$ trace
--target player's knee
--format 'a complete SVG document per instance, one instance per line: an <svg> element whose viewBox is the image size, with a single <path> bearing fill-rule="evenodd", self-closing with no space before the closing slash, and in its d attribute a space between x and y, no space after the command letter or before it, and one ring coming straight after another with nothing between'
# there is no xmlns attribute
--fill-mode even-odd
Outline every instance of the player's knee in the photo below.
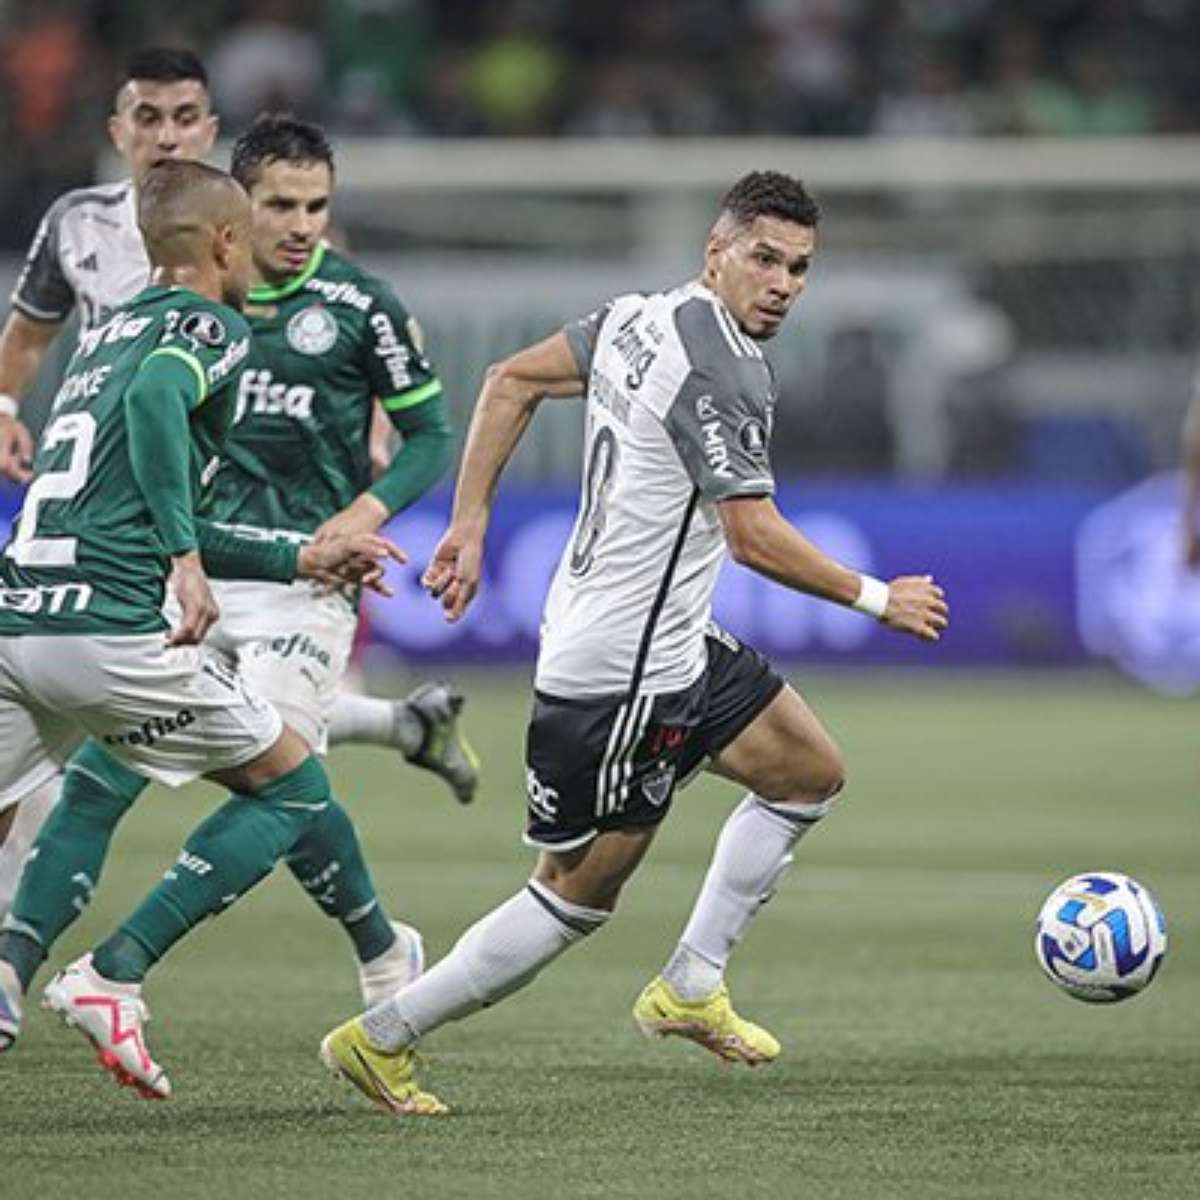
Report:
<svg viewBox="0 0 1200 1200"><path fill-rule="evenodd" d="M566 903L609 914L615 910L627 874L584 869L573 854L544 853L540 857L531 879L543 889Z"/></svg>
<svg viewBox="0 0 1200 1200"><path fill-rule="evenodd" d="M62 793L62 803L75 809L101 812L106 815L119 815L133 803L148 785L149 781L123 764L96 742L88 739L73 756L66 768Z"/></svg>
<svg viewBox="0 0 1200 1200"><path fill-rule="evenodd" d="M816 745L808 743L787 754L780 767L777 785L768 795L772 799L782 803L821 803L832 799L843 790L846 777L844 759L838 746L829 738Z"/></svg>

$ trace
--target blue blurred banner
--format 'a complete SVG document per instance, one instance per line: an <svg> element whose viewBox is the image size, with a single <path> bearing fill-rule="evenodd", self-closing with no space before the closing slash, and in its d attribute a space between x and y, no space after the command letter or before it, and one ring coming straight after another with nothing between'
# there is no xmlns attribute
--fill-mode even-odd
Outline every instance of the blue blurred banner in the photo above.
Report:
<svg viewBox="0 0 1200 1200"><path fill-rule="evenodd" d="M897 635L858 614L792 593L729 563L725 569L714 604L720 623L771 656L825 662L1003 665L1082 663L1088 656L1077 613L1077 540L1087 520L1113 498L1110 488L1023 485L913 487L855 482L833 485L783 487L778 499L782 511L820 547L847 563L884 578L903 573L933 573L946 588L953 610L953 625L936 651ZM446 624L416 582L444 526L444 506L428 505L393 522L391 532L411 554L414 565L397 572L393 601L368 600L373 636L411 658L449 658L485 661L527 659L534 655L542 600L573 522L576 497L568 492L507 490L498 503L488 547L484 586L474 607L457 627Z"/></svg>
<svg viewBox="0 0 1200 1200"><path fill-rule="evenodd" d="M1105 487L1020 484L911 486L858 482L784 487L777 499L784 514L822 549L853 566L885 578L904 573L932 573L946 588L952 607L952 627L935 649L898 636L859 614L799 596L729 563L719 585L714 611L719 622L772 657L824 663L1020 666L1078 665L1101 656L1150 686L1180 694L1200 686L1200 579L1181 568L1179 549L1176 477L1162 475L1117 495ZM449 497L434 497L390 523L389 532L411 555L410 565L393 570L394 599L366 598L371 640L409 659L510 663L534 656L542 601L574 519L575 495L564 490L510 488L501 493L490 535L483 590L463 622L450 626L417 584L419 576L444 528ZM4 534L18 495L0 491L0 534Z"/></svg>

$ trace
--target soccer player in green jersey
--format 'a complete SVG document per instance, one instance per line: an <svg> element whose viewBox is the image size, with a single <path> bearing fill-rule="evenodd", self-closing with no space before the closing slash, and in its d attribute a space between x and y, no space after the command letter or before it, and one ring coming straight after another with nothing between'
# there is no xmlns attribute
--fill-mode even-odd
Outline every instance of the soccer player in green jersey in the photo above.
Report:
<svg viewBox="0 0 1200 1200"><path fill-rule="evenodd" d="M12 298L12 310L0 331L0 474L20 483L28 480L33 437L20 419L19 397L34 380L47 349L73 308L78 310L81 332L89 334L146 285L150 267L136 219L136 200L141 181L154 163L168 159L197 160L209 152L217 130L203 65L189 50L151 47L133 54L122 76L107 127L116 150L128 167L130 177L118 183L67 192L51 207L40 226ZM402 701L383 701L342 692L331 713L331 740L380 743L400 750L411 761L440 773L461 801L472 799L476 775L471 755L461 742L456 721L462 698L443 685L424 686ZM54 773L34 790L0 796L0 916L8 911L23 860L58 797L62 776ZM406 416L398 419L412 434L401 470L430 471L445 454L437 433L418 432ZM282 634L295 655L293 666L311 672L315 659L304 655L305 633L290 627ZM304 462L288 462L289 478L274 484L276 495L290 493L297 472L307 474ZM294 272L282 267L282 277L269 262L254 277L278 283ZM379 306L395 313L394 299L384 285L374 280ZM260 205L256 225L271 220L276 207ZM398 482L391 476L380 483L386 500ZM383 377L378 394L394 400L392 387ZM348 605L331 600L326 609L344 615ZM357 449L346 461L360 474ZM321 669L324 692L335 674ZM440 415L440 405L426 406L424 416ZM235 628L231 613L220 635ZM407 317L397 325L405 338ZM311 366L311 358L292 356Z"/></svg>
<svg viewBox="0 0 1200 1200"><path fill-rule="evenodd" d="M319 127L286 115L266 114L236 140L231 171L252 199L253 282L245 309L254 335L250 359L240 373L235 421L201 512L224 527L268 540L300 542L375 530L426 492L448 468L454 447L439 380L422 351L419 328L388 285L325 244L334 178L333 151ZM329 740L371 740L398 747L409 761L438 772L465 803L476 787L476 761L454 720L463 698L443 683L425 684L400 703L339 692L357 621L356 605L342 595L317 595L310 586L227 580L216 587L222 616L209 638L319 752ZM401 447L383 472L372 482L368 432L377 399L401 436Z"/></svg>
<svg viewBox="0 0 1200 1200"><path fill-rule="evenodd" d="M176 161L152 167L139 193L139 220L155 272L149 287L82 340L55 400L15 536L0 560L0 795L40 771L74 725L92 736L71 761L62 802L41 837L0 942L0 1050L12 1044L19 1029L23 994L46 949L90 890L115 825L149 777L175 785L203 775L234 793L188 840L174 868L114 936L57 975L47 990L47 1003L96 1044L103 1065L148 1098L170 1095L169 1081L145 1049L140 982L151 965L198 922L223 910L286 857L299 875L316 858L342 865L338 883L317 901L333 905L364 960L396 939L371 887L349 819L331 795L326 775L304 739L201 642L218 613L206 572L289 580L300 572L333 581L376 583L384 554L401 557L395 547L372 534L339 535L305 547L250 542L194 518L194 499L236 410L234 380L249 351L249 330L238 311L249 282L249 208L244 191L228 175L201 164ZM161 612L168 575L180 615L171 630Z"/></svg>

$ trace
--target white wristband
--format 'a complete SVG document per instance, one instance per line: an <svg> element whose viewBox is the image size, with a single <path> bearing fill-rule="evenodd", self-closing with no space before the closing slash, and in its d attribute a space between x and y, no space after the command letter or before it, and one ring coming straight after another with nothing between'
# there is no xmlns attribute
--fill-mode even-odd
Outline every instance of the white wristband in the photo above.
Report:
<svg viewBox="0 0 1200 1200"><path fill-rule="evenodd" d="M887 609L890 593L888 584L864 573L861 577L861 586L858 596L851 606L854 610L865 613L877 619L882 619Z"/></svg>
<svg viewBox="0 0 1200 1200"><path fill-rule="evenodd" d="M17 418L19 411L19 405L15 397L9 394L0 393L0 417Z"/></svg>

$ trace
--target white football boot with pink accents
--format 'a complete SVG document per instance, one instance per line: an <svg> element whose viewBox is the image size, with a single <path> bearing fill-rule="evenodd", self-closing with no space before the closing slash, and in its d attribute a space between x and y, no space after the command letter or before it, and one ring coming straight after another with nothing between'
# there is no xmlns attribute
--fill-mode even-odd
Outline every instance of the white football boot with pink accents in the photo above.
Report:
<svg viewBox="0 0 1200 1200"><path fill-rule="evenodd" d="M140 996L140 984L114 982L99 975L94 969L89 953L67 966L53 978L44 991L43 1005L60 1016L66 1024L79 1030L95 1047L99 1063L114 1076L120 1085L134 1088L143 1098L159 1100L171 1097L171 1086L164 1069L151 1058L144 1041L143 1028L150 1016Z"/></svg>

